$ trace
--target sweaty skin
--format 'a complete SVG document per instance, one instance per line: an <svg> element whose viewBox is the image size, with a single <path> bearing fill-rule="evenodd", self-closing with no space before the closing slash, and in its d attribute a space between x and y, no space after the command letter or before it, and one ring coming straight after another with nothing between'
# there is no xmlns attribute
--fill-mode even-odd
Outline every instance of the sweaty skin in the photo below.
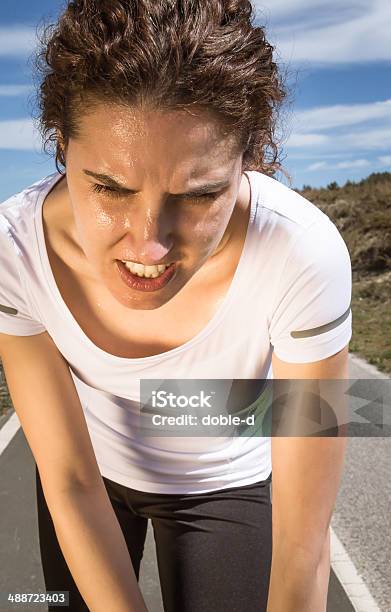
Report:
<svg viewBox="0 0 391 612"><path fill-rule="evenodd" d="M61 180L66 211L63 230L83 254L85 270L100 283L119 304L133 310L156 310L167 304L186 287L195 286L201 274L215 273L215 264L222 253L234 248L239 238L243 242L248 213L248 182L242 173L242 157L232 133L224 133L214 117L203 111L195 114L183 111L167 112L101 104L88 114L79 119L80 132L75 140L71 138L65 151L66 179ZM144 292L126 287L120 277L115 264L118 259L136 261L149 265L177 261L177 274L164 288L154 292ZM212 182L225 181L227 186L208 190L211 197L181 195ZM83 170L110 176L128 191L113 191L112 184L86 174ZM96 193L93 188L96 184L110 187L112 191Z"/></svg>

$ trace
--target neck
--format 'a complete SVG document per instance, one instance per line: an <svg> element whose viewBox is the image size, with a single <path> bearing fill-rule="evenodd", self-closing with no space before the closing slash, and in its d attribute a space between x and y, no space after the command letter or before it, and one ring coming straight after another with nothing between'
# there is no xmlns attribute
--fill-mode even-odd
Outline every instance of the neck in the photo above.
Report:
<svg viewBox="0 0 391 612"><path fill-rule="evenodd" d="M227 229L222 238L216 250L211 257L213 258L214 257L217 255L225 248L231 237L231 232L227 231L229 230Z"/></svg>

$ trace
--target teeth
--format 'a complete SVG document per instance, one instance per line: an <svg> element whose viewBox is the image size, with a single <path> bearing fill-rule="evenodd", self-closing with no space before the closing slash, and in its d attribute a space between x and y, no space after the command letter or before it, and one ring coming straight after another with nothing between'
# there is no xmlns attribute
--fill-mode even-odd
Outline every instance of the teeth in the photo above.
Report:
<svg viewBox="0 0 391 612"><path fill-rule="evenodd" d="M128 261L122 261L130 271L140 277L151 278L156 278L162 274L169 265L163 265L145 266L141 264L135 263Z"/></svg>

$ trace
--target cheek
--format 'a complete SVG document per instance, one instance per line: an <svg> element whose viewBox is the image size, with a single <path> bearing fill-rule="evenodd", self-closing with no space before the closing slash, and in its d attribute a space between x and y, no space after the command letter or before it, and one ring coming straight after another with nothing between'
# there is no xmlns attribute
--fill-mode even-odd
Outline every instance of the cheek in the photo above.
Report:
<svg viewBox="0 0 391 612"><path fill-rule="evenodd" d="M94 220L94 224L97 230L106 230L114 226L115 220L113 216L106 211L102 209L98 209L95 214Z"/></svg>
<svg viewBox="0 0 391 612"><path fill-rule="evenodd" d="M97 242L104 241L105 237L110 236L118 226L118 218L113 212L108 210L107 206L103 206L96 202L89 202L89 205L78 210L78 214L80 230L87 240L95 239Z"/></svg>
<svg viewBox="0 0 391 612"><path fill-rule="evenodd" d="M192 227L192 235L199 241L209 244L220 238L224 232L229 221L230 215L230 211L226 202L224 203L217 203L204 214Z"/></svg>
<svg viewBox="0 0 391 612"><path fill-rule="evenodd" d="M111 235L115 229L116 225L115 217L103 207L94 202L89 202L87 206L78 207L75 213L75 222L80 243L84 251L90 258L94 258L105 246Z"/></svg>
<svg viewBox="0 0 391 612"><path fill-rule="evenodd" d="M86 223L92 227L93 227L93 231L107 231L115 226L116 219L114 214L108 210L107 206L104 206L98 202L93 201L86 209L84 217Z"/></svg>

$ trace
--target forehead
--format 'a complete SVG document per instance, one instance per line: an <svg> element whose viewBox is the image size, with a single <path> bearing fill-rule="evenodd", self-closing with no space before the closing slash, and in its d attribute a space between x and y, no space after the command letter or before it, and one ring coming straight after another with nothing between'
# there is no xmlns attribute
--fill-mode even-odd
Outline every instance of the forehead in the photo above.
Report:
<svg viewBox="0 0 391 612"><path fill-rule="evenodd" d="M195 147L218 147L225 148L236 143L235 135L231 130L227 129L213 112L206 109L186 109L174 110L152 109L102 103L93 107L87 114L82 115L78 122L80 133L80 140L95 147L101 143L127 147L131 145L141 147L150 145L157 146L174 146L179 143L185 149L187 143Z"/></svg>
<svg viewBox="0 0 391 612"><path fill-rule="evenodd" d="M166 177L184 173L188 175L208 172L214 168L221 168L231 164L237 157L237 142L233 132L225 127L212 112L203 109L193 110L164 110L142 109L128 106L100 104L87 114L83 116L79 122L80 133L78 144L82 150L82 154L95 167L120 169L133 167L141 172L156 173Z"/></svg>

